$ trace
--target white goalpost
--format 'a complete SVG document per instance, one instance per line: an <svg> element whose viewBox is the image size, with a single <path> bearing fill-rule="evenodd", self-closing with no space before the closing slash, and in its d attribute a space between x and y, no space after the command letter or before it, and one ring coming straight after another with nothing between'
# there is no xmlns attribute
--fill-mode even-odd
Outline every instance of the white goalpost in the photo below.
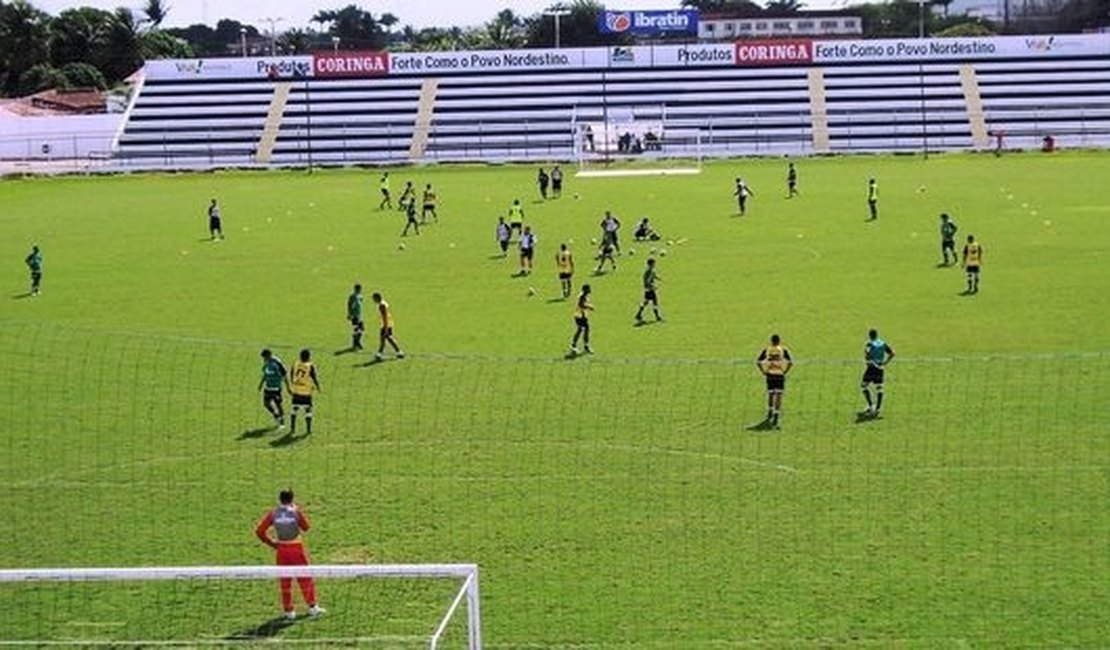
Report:
<svg viewBox="0 0 1110 650"><path fill-rule="evenodd" d="M698 174L702 168L702 130L697 128L678 127L668 123L666 106L643 106L631 108L609 108L600 114L580 115L576 110L573 127L578 166L577 177L590 177Z"/></svg>
<svg viewBox="0 0 1110 650"><path fill-rule="evenodd" d="M260 566L214 566L14 569L0 570L0 599L11 604L11 610L30 612L7 620L0 646L207 646L266 640L294 623L273 619L257 627L256 633L221 635L208 632L220 615L220 600L242 603L237 608L224 610L230 616L256 616L261 607L273 614L275 584L280 579L295 579L313 578L327 613L304 628L310 632L281 640L296 644L314 646L388 642L392 648L406 642L433 650L445 649L449 628L460 607L466 607L465 635L456 634L454 647L481 650L482 640L478 567L474 564L416 564L364 565ZM427 611L439 610L434 628L428 623L425 633L413 635L369 635L351 630L364 630L378 611L363 594L369 589L360 580L379 579L448 579L458 582L446 607L432 603ZM105 599L119 619L149 617L153 622L130 627L126 620L86 621L88 608ZM204 632L191 638L174 638L174 631L181 627L189 637L196 633L172 620L175 615L185 617L198 610L206 612L196 618ZM34 617L51 608L66 609L61 623L45 625ZM46 592L54 592L46 606L36 608ZM135 601L118 602L119 594L129 592ZM138 633L151 638L113 638L130 633ZM94 632L82 638L82 630L94 625ZM411 608L405 611L405 619L412 616ZM160 587L149 592L145 585ZM162 611L162 599L170 604ZM80 589L92 585L93 591ZM382 601L390 596L378 594Z"/></svg>

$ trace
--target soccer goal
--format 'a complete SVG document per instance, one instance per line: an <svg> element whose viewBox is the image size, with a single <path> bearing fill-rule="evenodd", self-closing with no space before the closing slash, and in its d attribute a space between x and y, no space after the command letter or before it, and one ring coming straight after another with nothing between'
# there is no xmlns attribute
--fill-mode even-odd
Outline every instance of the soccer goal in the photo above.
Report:
<svg viewBox="0 0 1110 650"><path fill-rule="evenodd" d="M651 175L678 175L700 173L702 166L702 131L695 128L674 128L668 126L665 107L640 107L636 109L610 109L602 116L584 116L576 114L574 135L578 157L578 177Z"/></svg>
<svg viewBox="0 0 1110 650"><path fill-rule="evenodd" d="M16 569L0 571L0 602L8 603L0 646L47 647L172 647L221 646L279 642L303 647L352 646L478 650L482 647L478 568L472 564L408 565L216 566L196 567ZM292 577L299 616L289 621L278 608L278 580ZM297 592L297 579L312 578L324 614L310 618ZM460 608L466 609L466 616L457 615Z"/></svg>

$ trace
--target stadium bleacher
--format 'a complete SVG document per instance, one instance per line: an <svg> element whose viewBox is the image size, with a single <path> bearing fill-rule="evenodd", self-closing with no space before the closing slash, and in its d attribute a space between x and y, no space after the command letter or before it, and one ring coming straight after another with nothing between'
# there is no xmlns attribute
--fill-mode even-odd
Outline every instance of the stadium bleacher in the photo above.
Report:
<svg viewBox="0 0 1110 650"><path fill-rule="evenodd" d="M988 52L963 56L885 57L879 54L885 41L867 41L863 56L818 57L831 49L801 46L805 59L750 62L715 45L650 48L602 48L543 51L536 58L559 56L563 66L507 66L475 69L450 63L486 53L461 53L457 59L431 59L427 68L393 54L394 68L363 77L311 74L313 57L294 57L297 61L217 60L190 65L151 62L142 90L135 97L116 149L117 161L129 167L183 167L470 161L574 159L583 145L576 126L609 122L613 114L631 115L669 129L702 132L701 153L708 156L983 149L987 133L1004 133L1006 147L1035 148L1047 134L1061 146L1110 146L1110 48L1106 34L1047 41L1056 51L1003 37ZM286 84L288 101L275 105L275 85ZM272 148L259 149L269 116ZM425 128L415 128L423 104ZM1073 42L1083 45L1071 52L1059 48ZM265 74L279 67L294 74ZM838 51L852 53L852 47L837 44ZM695 48L715 48L705 57Z"/></svg>

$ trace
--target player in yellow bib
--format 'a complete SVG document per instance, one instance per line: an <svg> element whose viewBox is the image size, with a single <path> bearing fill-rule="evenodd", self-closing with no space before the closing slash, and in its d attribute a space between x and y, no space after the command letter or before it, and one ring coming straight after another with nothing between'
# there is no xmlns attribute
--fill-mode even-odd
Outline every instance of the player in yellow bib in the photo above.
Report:
<svg viewBox="0 0 1110 650"><path fill-rule="evenodd" d="M438 215L436 211L437 201L437 196L432 187L431 184L427 184L423 194L423 201L421 219L425 223L429 214L438 223Z"/></svg>
<svg viewBox="0 0 1110 650"><path fill-rule="evenodd" d="M572 285L572 278L574 271L574 264L573 255L568 248L566 243L562 243L559 250L556 254L555 259L562 292L562 297L565 301L571 295Z"/></svg>
<svg viewBox="0 0 1110 650"><path fill-rule="evenodd" d="M306 435L312 433L313 411L313 394L320 389L317 374L308 349L302 349L297 360L292 364L289 377L290 391L292 395L292 409L290 419L290 435L295 433L298 412L303 411L305 415Z"/></svg>
<svg viewBox="0 0 1110 650"><path fill-rule="evenodd" d="M373 293L372 298L373 302L377 305L381 324L379 335L379 348L375 355L375 360L378 361L384 360L384 351L387 343L394 349L396 357L400 359L404 358L404 353L399 346L393 335L394 320L390 305L384 299L381 293Z"/></svg>
<svg viewBox="0 0 1110 650"><path fill-rule="evenodd" d="M761 352L756 361L757 366L765 377L768 400L768 409L765 423L772 428L778 428L782 407L782 399L785 388L785 379L793 364L791 356L787 348L782 345L779 335L773 334L770 340L770 345Z"/></svg>
<svg viewBox="0 0 1110 650"><path fill-rule="evenodd" d="M979 277L983 254L982 247L975 239L973 235L969 235L963 251L962 263L965 269L967 276L967 287L965 295L976 294L978 291Z"/></svg>
<svg viewBox="0 0 1110 650"><path fill-rule="evenodd" d="M524 215L524 211L519 199L515 199L513 203L509 208L508 213L508 218L510 229L520 232L523 227Z"/></svg>

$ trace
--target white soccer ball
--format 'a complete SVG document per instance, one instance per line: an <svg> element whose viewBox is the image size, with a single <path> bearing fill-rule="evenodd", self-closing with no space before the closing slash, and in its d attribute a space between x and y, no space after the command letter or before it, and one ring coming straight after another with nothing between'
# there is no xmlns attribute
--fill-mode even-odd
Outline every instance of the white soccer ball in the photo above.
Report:
<svg viewBox="0 0 1110 650"><path fill-rule="evenodd" d="M529 287L527 291L527 292L528 297L535 296L537 292L535 288L533 287Z"/></svg>
<svg viewBox="0 0 1110 650"><path fill-rule="evenodd" d="M574 195L573 195L576 200L581 198L579 193L575 192Z"/></svg>
<svg viewBox="0 0 1110 650"><path fill-rule="evenodd" d="M591 238L590 242L591 242L592 245L597 245L598 242L596 238Z"/></svg>
<svg viewBox="0 0 1110 650"><path fill-rule="evenodd" d="M398 243L398 250L405 250L406 247L404 243L400 243L399 245Z"/></svg>
<svg viewBox="0 0 1110 650"><path fill-rule="evenodd" d="M635 254L635 249L632 249L630 248L627 253L630 256L634 256Z"/></svg>
<svg viewBox="0 0 1110 650"><path fill-rule="evenodd" d="M662 249L659 251L659 255L662 256L666 256L667 254L667 249Z"/></svg>

